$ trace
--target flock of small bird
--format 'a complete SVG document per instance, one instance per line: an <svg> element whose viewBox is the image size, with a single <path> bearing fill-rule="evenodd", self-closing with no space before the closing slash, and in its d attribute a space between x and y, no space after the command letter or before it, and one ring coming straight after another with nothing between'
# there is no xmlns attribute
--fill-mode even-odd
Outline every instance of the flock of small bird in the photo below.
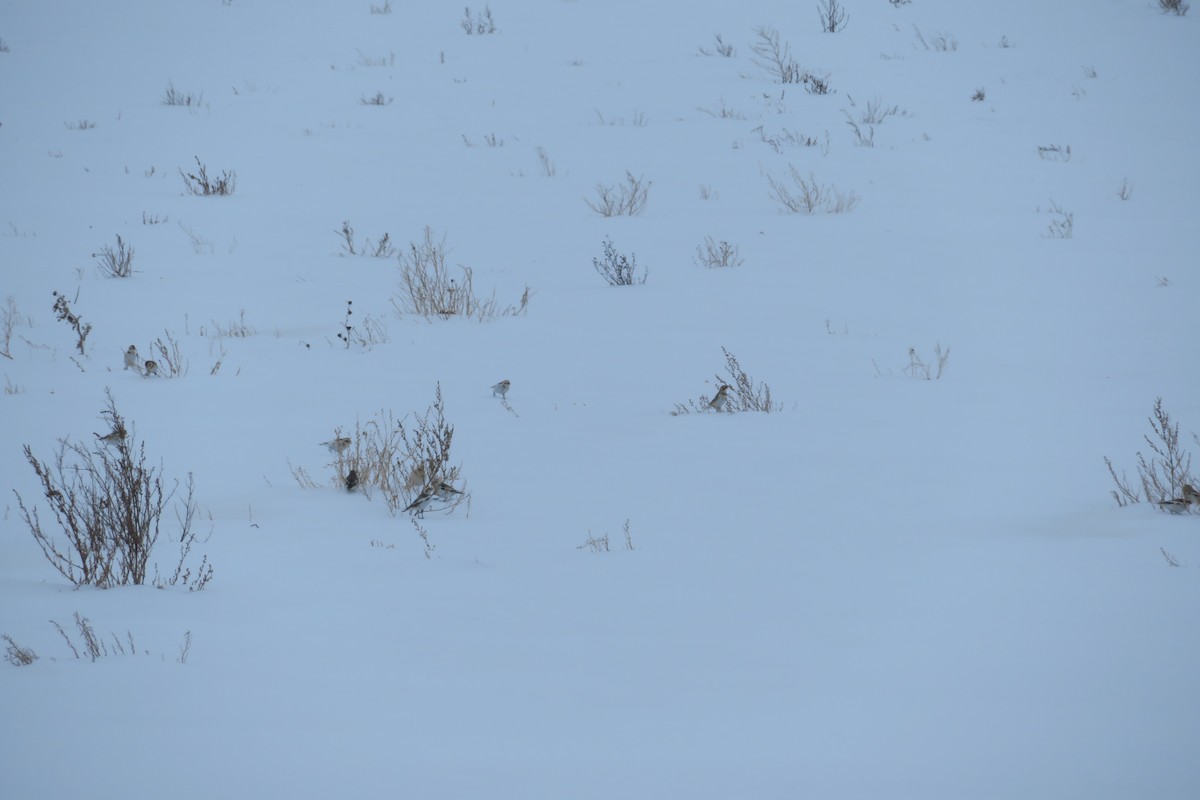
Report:
<svg viewBox="0 0 1200 800"><path fill-rule="evenodd" d="M403 510L419 517L435 501L449 502L463 493L445 481L423 485L416 498ZM1183 483L1180 497L1163 500L1157 503L1161 510L1174 514L1190 513L1194 505L1200 512L1200 492L1189 483ZM130 345L124 355L125 369L132 369L145 377L158 376L158 366L154 360L141 360L135 345ZM718 412L723 411L729 401L730 385L722 384L712 399L708 403L706 407ZM103 445L116 446L126 438L127 432L123 426L119 425L107 435L94 434ZM340 455L353 443L349 437L338 437L320 444L336 455ZM512 383L505 379L491 386L493 397L498 396L504 401ZM356 469L350 469L346 480L347 490L352 491L358 486L359 480ZM420 476L410 476L410 482L416 477L417 485L424 483L423 470Z"/></svg>
<svg viewBox="0 0 1200 800"><path fill-rule="evenodd" d="M421 489L414 500L403 510L420 518L435 501L450 502L463 493L447 482L439 481L426 484L423 472L419 466L410 477L410 489L422 484ZM351 437L338 437L328 441L319 443L335 455L340 455L352 445ZM730 386L723 384L709 403L708 407L718 412L723 410L728 402ZM511 387L511 381L504 379L491 386L493 397L499 396L503 401ZM351 468L347 474L346 485L348 491L353 491L359 484L358 470Z"/></svg>
<svg viewBox="0 0 1200 800"><path fill-rule="evenodd" d="M422 517L424 512L435 501L449 502L463 493L445 481L441 481L424 486L413 501L403 510ZM145 377L158 376L158 364L152 360L142 361L135 345L131 344L124 354L125 369L132 369ZM730 386L722 384L707 406L716 411L721 412L728 403ZM320 443L335 455L339 455L349 448L353 441L348 437L339 437ZM122 426L106 435L95 434L104 445L116 445L128 435ZM511 381L504 379L491 386L493 397L498 396L504 401L511 386ZM346 477L347 491L353 491L359 484L358 470L351 468Z"/></svg>
<svg viewBox="0 0 1200 800"><path fill-rule="evenodd" d="M463 492L444 480L426 483L423 467L418 466L409 477L407 489L415 489L418 485L422 487L414 500L403 510L420 518L434 501L453 502L457 496L461 496ZM341 456L352 444L352 438L343 436L319 443L336 456ZM505 399L512 382L506 379L491 386L493 395ZM356 469L352 468L347 472L346 485L348 491L354 491L359 484L360 480ZM128 367L130 358L127 353L126 362ZM136 357L136 352L132 346L130 350L134 352Z"/></svg>
<svg viewBox="0 0 1200 800"><path fill-rule="evenodd" d="M436 500L450 502L464 493L445 481L426 484L425 471L422 466L418 466L409 477L407 488L411 489L422 486L415 500L403 510L414 514L419 517L423 516L425 510ZM319 443L335 455L340 455L352 445L351 437L337 437L328 441ZM356 469L352 468L347 472L346 485L347 491L354 491L360 482ZM506 392L510 382L502 381Z"/></svg>

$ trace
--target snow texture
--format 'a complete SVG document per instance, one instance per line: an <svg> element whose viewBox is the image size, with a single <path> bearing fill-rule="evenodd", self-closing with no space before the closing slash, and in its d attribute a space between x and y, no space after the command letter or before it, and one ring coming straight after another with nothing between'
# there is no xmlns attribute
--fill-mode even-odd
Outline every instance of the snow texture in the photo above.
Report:
<svg viewBox="0 0 1200 800"><path fill-rule="evenodd" d="M195 477L202 553L216 568L208 588L74 588L45 561L9 494L0 528L0 632L40 656L29 666L0 665L0 797L146 798L1193 798L1200 787L1200 514L1169 515L1146 503L1117 508L1103 456L1131 474L1157 396L1190 437L1200 426L1197 129L1198 16L1167 16L1146 0L846 1L846 29L823 34L813 4L539 0L491 5L496 32L465 34L460 6L427 2L301 2L0 2L0 296L18 309L0 399L0 486L47 510L20 446L49 459L59 437L91 441L107 389L168 478ZM325 442L385 413L424 412L440 384L470 506L418 520L335 485ZM502 310L533 289L526 313L483 321L396 315L400 261L346 252L343 221L360 251L386 234L401 254L430 230ZM774 413L671 412L716 392L726 348L781 407ZM791 187L789 171L859 200L848 213L787 213L771 196L770 177ZM829 81L828 95L773 81L751 49L767 25L805 71ZM76 660L51 621L73 635L76 612L107 639L135 640L137 654ZM123 352L176 338L188 373L151 379L124 368ZM649 186L643 214L603 217L588 207L629 174ZM606 238L646 270L645 284L610 287L592 266ZM237 173L231 196L191 196L181 176L200 160L212 177ZM92 256L118 237L135 250L130 278L104 278ZM742 265L708 269L694 260L706 237L738 247ZM81 357L72 331L50 312L56 290L92 328ZM347 299L356 333L378 324L376 342L341 341ZM169 569L176 545L163 539L154 560ZM304 468L321 487L301 488L290 467ZM910 347L934 373L912 375ZM194 105L164 105L170 87ZM716 55L714 33L737 52Z"/></svg>

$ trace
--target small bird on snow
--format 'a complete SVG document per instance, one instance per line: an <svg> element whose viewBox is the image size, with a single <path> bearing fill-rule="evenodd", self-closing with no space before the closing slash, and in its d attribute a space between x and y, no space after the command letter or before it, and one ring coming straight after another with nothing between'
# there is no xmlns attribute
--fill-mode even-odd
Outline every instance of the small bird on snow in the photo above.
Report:
<svg viewBox="0 0 1200 800"><path fill-rule="evenodd" d="M346 488L348 492L353 492L359 484L359 478L356 469L351 468L349 471L346 478Z"/></svg>
<svg viewBox="0 0 1200 800"><path fill-rule="evenodd" d="M158 376L158 366L156 362L152 360L148 360L144 362L144 372L145 376Z"/></svg>
<svg viewBox="0 0 1200 800"><path fill-rule="evenodd" d="M403 511L411 512L418 517L423 517L423 513L430 504L439 497L434 487L425 487L414 501L407 506Z"/></svg>
<svg viewBox="0 0 1200 800"><path fill-rule="evenodd" d="M503 400L506 396L506 394L512 384L509 380L505 379L492 386L493 396L499 394Z"/></svg>
<svg viewBox="0 0 1200 800"><path fill-rule="evenodd" d="M135 372L141 372L141 361L136 346L131 344L124 354L124 369L128 370L132 368Z"/></svg>
<svg viewBox="0 0 1200 800"><path fill-rule="evenodd" d="M1183 514L1188 512L1190 504L1179 497L1158 502L1158 506L1163 510L1173 514Z"/></svg>
<svg viewBox="0 0 1200 800"><path fill-rule="evenodd" d="M708 404L708 407L713 409L719 412L723 410L728 401L728 393L731 387L727 385L723 384L719 389L717 393Z"/></svg>
<svg viewBox="0 0 1200 800"><path fill-rule="evenodd" d="M335 454L339 454L345 451L351 445L351 439L348 437L338 437L320 444L325 447L331 452Z"/></svg>
<svg viewBox="0 0 1200 800"><path fill-rule="evenodd" d="M1189 512L1193 504L1200 504L1200 493L1192 485L1185 483L1182 487L1182 497L1165 500L1158 503L1160 508L1173 514L1181 514Z"/></svg>

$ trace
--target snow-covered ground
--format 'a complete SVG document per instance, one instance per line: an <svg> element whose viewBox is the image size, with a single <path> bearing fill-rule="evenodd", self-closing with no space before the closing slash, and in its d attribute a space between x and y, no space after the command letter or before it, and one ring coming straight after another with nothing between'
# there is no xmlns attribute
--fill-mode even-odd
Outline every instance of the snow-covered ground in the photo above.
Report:
<svg viewBox="0 0 1200 800"><path fill-rule="evenodd" d="M465 34L461 5L427 2L270 1L0 2L0 299L16 309L0 404L0 482L51 518L21 446L48 460L59 437L92 442L108 390L168 479L195 477L200 543L215 571L208 588L74 588L43 558L10 493L0 525L0 632L40 657L29 666L0 665L0 797L377 798L1191 798L1200 790L1200 514L1166 515L1148 503L1117 508L1102 457L1132 474L1158 396L1193 449L1200 422L1196 129L1197 16L1164 15L1148 0L845 1L846 29L822 33L812 3L495 2L495 33ZM440 385L470 506L413 521L372 496L335 489L323 441L387 413L424 412ZM532 289L527 313L484 321L396 316L400 262L345 252L341 225L353 226L356 250L386 234L402 253L429 228L502 308ZM715 391L724 348L773 393L777 413L670 413ZM859 200L848 213L785 213L770 191L790 171ZM765 25L829 94L775 81L752 51ZM122 351L176 339L187 375L147 379L123 369ZM587 206L629 173L649 187L644 214L602 217ZM135 641L137 654L75 659L53 622L78 641L77 612L108 640ZM649 271L644 285L610 287L592 266L606 238ZM193 197L180 176L197 164L237 174L232 196ZM135 249L132 278L103 278L93 255L120 238ZM708 269L693 260L705 237L738 247L741 266ZM80 356L74 333L50 311L57 290L92 329ZM357 333L369 318L384 329L371 345L339 341L349 299ZM940 379L912 377L910 348L937 373L936 348L948 353ZM164 535L154 560L169 570L177 551ZM301 488L291 468L305 469L323 488ZM165 106L169 87L199 104ZM488 387L509 378L508 408ZM608 534L609 552L585 545Z"/></svg>

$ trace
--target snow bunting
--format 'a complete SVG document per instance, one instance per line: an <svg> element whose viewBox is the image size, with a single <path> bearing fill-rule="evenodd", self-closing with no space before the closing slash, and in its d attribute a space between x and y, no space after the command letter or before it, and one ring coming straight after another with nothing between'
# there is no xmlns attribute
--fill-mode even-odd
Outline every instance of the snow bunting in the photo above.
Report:
<svg viewBox="0 0 1200 800"><path fill-rule="evenodd" d="M408 475L405 482L405 489L408 491L413 491L420 487L425 485L426 481L426 476L424 464L418 464Z"/></svg>
<svg viewBox="0 0 1200 800"><path fill-rule="evenodd" d="M135 372L141 371L141 363L136 346L131 344L124 354L124 369L128 370L132 368Z"/></svg>
<svg viewBox="0 0 1200 800"><path fill-rule="evenodd" d="M351 444L351 439L348 437L338 437L320 444L325 447L331 452L335 454L339 454L345 451Z"/></svg>
<svg viewBox="0 0 1200 800"><path fill-rule="evenodd" d="M458 490L448 483L443 481L439 483L436 489L436 494L441 500L449 502L454 500L454 495L463 495L462 491Z"/></svg>
<svg viewBox="0 0 1200 800"><path fill-rule="evenodd" d="M145 376L158 376L158 366L156 362L152 360L148 360L144 362L144 372Z"/></svg>
<svg viewBox="0 0 1200 800"><path fill-rule="evenodd" d="M731 387L727 385L723 384L719 389L717 393L708 404L708 407L713 409L719 412L722 411L728 402L728 393Z"/></svg>
<svg viewBox="0 0 1200 800"><path fill-rule="evenodd" d="M404 511L414 513L417 517L422 517L425 510L438 497L437 493L433 487L426 487L417 497L414 501L407 506Z"/></svg>
<svg viewBox="0 0 1200 800"><path fill-rule="evenodd" d="M1163 510L1173 514L1183 514L1188 512L1190 504L1182 499L1176 498L1158 502L1158 506Z"/></svg>
<svg viewBox="0 0 1200 800"><path fill-rule="evenodd" d="M509 380L505 379L492 386L493 396L499 394L503 400L506 396L506 394L512 384Z"/></svg>
<svg viewBox="0 0 1200 800"><path fill-rule="evenodd" d="M120 444L126 437L127 433L123 426L119 426L107 435L102 435L98 433L94 434L104 445L114 446Z"/></svg>
<svg viewBox="0 0 1200 800"><path fill-rule="evenodd" d="M1173 514L1181 514L1189 512L1193 504L1200 504L1200 493L1192 485L1185 483L1182 487L1182 497L1165 500L1158 503L1160 508Z"/></svg>
<svg viewBox="0 0 1200 800"><path fill-rule="evenodd" d="M1195 504L1200 506L1200 493L1190 484L1185 483L1182 487L1182 500L1189 505Z"/></svg>

